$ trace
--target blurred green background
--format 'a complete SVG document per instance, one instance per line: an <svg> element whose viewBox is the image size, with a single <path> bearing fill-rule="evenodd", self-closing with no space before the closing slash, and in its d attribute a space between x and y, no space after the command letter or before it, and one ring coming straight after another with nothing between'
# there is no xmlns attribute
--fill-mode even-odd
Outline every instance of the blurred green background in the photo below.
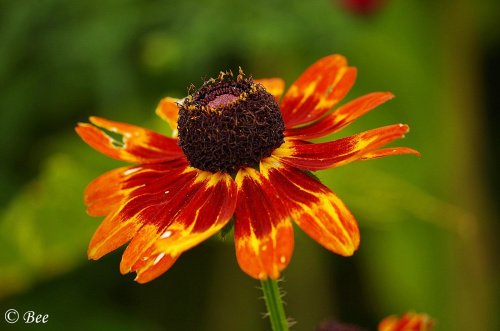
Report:
<svg viewBox="0 0 500 331"><path fill-rule="evenodd" d="M500 98L500 2L493 0L392 0L370 15L360 15L339 6L335 0L244 1L212 0L202 1L115 0L61 1L2 0L0 8L0 184L0 330L18 330L30 326L23 323L7 324L2 315L9 309L50 315L43 329L60 330L269 330L269 321L260 316L266 310L257 283L237 267L232 241L210 240L185 253L168 272L145 286L133 282L134 275L121 276L118 267L123 248L97 261L87 261L86 252L90 238L102 219L86 216L82 195L86 185L98 175L124 164L101 155L82 142L72 128L92 115L140 125L169 135L168 126L153 114L157 103L164 96L183 97L190 82L199 86L203 78L217 75L220 70L242 68L256 78L283 77L289 86L311 63L330 53L342 53L358 71L357 82L345 101L376 91L392 91L397 97L366 115L332 138L338 138L388 124L408 123L412 129L405 139L393 144L418 149L423 157L400 156L353 164L316 174L340 196L358 220L362 233L361 248L349 259L328 252L297 229L294 257L283 274L287 314L298 322L293 330L310 330L331 317L372 329L386 316L413 309L430 314L438 323L436 330L499 330L498 203L500 179L498 174L500 141L498 134Z"/></svg>

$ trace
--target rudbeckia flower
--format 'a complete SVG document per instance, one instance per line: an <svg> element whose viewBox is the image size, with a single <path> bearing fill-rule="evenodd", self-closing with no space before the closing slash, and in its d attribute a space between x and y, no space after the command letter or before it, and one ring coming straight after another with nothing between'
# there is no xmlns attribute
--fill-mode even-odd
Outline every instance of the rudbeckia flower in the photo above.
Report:
<svg viewBox="0 0 500 331"><path fill-rule="evenodd" d="M430 318L427 314L422 313L417 315L414 311L409 311L404 314L399 318L396 316L391 316L387 317L380 322L378 327L378 331L429 331L433 330L434 326L434 320Z"/></svg>
<svg viewBox="0 0 500 331"><path fill-rule="evenodd" d="M80 123L76 130L83 140L103 154L135 165L115 169L97 178L85 189L84 200L89 215L106 217L91 240L88 252L89 259L97 259L130 241L123 255L120 266L121 273L136 272L138 283L148 282L169 269L181 254L217 233L233 218L236 258L242 270L255 279L277 278L290 261L294 245L292 220L306 233L324 247L340 255L351 256L358 247L360 239L358 226L352 214L333 192L310 175L309 171L328 169L356 161L398 154L419 154L410 148L379 148L408 133L408 125L398 124L375 129L329 142L314 143L310 140L328 136L338 131L362 115L393 97L389 92L370 93L330 111L347 93L355 81L356 69L348 66L344 56L332 55L321 59L306 70L282 97L285 82L278 78L255 80L246 77L241 70L236 78L229 72L221 73L218 78L208 80L197 90L191 87L189 96L182 100L164 98L155 112L174 129L174 137L168 137L144 128L96 117L89 118L92 124ZM122 135L121 141L112 138L105 130Z"/></svg>
<svg viewBox="0 0 500 331"><path fill-rule="evenodd" d="M388 0L336 0L341 6L352 12L357 14L368 15L373 14L383 6L387 4Z"/></svg>

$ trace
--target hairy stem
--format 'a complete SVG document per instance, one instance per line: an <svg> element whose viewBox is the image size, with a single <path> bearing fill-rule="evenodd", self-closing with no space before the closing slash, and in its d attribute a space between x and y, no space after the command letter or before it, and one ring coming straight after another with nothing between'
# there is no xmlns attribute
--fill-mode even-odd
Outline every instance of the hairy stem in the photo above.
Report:
<svg viewBox="0 0 500 331"><path fill-rule="evenodd" d="M276 280L269 278L266 280L261 280L262 287L266 304L267 307L272 328L273 331L289 331L288 322L284 310L279 289Z"/></svg>

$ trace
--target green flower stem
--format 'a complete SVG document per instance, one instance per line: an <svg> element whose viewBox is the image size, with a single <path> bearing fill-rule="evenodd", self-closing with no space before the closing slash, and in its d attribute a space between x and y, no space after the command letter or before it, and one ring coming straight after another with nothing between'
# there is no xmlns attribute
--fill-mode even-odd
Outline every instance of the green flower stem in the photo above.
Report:
<svg viewBox="0 0 500 331"><path fill-rule="evenodd" d="M266 280L261 280L262 287L266 304L268 310L272 328L273 331L289 331L288 322L284 310L279 289L276 280L269 278Z"/></svg>

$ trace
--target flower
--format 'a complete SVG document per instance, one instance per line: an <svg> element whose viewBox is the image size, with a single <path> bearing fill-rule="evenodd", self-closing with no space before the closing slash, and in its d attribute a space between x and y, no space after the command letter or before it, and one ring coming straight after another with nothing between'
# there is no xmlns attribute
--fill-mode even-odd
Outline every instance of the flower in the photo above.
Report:
<svg viewBox="0 0 500 331"><path fill-rule="evenodd" d="M387 4L388 0L336 0L340 6L356 14L364 15L368 15L373 14Z"/></svg>
<svg viewBox="0 0 500 331"><path fill-rule="evenodd" d="M400 319L395 316L391 316L387 317L380 322L378 327L378 331L431 331L434 327L434 322L428 315L421 313L421 315L411 311L405 313ZM343 323L336 320L330 320L323 323L318 327L313 330L316 331L362 331L366 329L354 325Z"/></svg>
<svg viewBox="0 0 500 331"><path fill-rule="evenodd" d="M284 82L278 78L254 80L240 72L235 80L231 72L221 73L218 78L209 80L183 100L164 98L155 112L175 130L173 138L139 127L95 117L89 118L92 124L79 123L76 130L83 140L101 153L119 160L138 164L113 170L95 179L85 190L84 199L88 214L95 216L107 216L94 234L88 250L89 259L97 259L130 241L123 255L120 267L121 273L136 272L138 283L148 282L168 270L181 254L220 231L233 218L237 261L244 272L257 279L277 279L290 260L294 245L292 219L305 232L324 247L340 255L351 256L358 247L360 239L358 226L352 214L333 192L310 175L309 171L327 169L356 161L398 154L419 154L414 150L407 148L378 149L403 135L409 130L407 125L399 124L383 127L329 142L313 143L309 141L335 133L362 115L393 97L389 92L370 93L329 112L347 93L355 82L356 69L349 66L342 55L331 55L321 59L308 68L288 90L278 105L284 90ZM122 135L122 141L115 140L102 129Z"/></svg>
<svg viewBox="0 0 500 331"><path fill-rule="evenodd" d="M417 315L414 311L410 311L403 314L399 319L395 316L391 316L387 317L380 322L378 327L378 331L431 331L434 327L434 322L428 315L423 313Z"/></svg>

